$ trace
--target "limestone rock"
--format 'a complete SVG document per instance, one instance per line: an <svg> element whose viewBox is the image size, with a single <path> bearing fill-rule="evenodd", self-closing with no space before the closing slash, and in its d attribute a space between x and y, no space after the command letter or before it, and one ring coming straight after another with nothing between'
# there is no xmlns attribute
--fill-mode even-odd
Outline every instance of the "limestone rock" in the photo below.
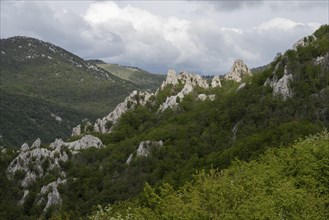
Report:
<svg viewBox="0 0 329 220"><path fill-rule="evenodd" d="M318 58L315 58L314 62L313 60L314 65L318 65L322 67L324 70L328 71L329 69L329 53L326 53L325 55L317 57Z"/></svg>
<svg viewBox="0 0 329 220"><path fill-rule="evenodd" d="M178 84L178 78L176 73L175 70L171 69L169 69L167 75L166 79L162 84L160 88L161 88L161 90L166 86L170 84L174 85Z"/></svg>
<svg viewBox="0 0 329 220"><path fill-rule="evenodd" d="M80 136L81 134L81 125L80 124L78 125L72 129L72 133L71 136Z"/></svg>
<svg viewBox="0 0 329 220"><path fill-rule="evenodd" d="M211 83L211 87L214 88L218 87L222 87L221 83L220 78L217 74L216 76L214 76Z"/></svg>
<svg viewBox="0 0 329 220"><path fill-rule="evenodd" d="M312 35L308 37L305 37L299 40L295 43L294 42L293 49L297 51L298 47L304 47L308 46L311 42L317 39L314 35Z"/></svg>
<svg viewBox="0 0 329 220"><path fill-rule="evenodd" d="M133 153L132 155L131 153L126 161L126 165L127 163L129 165L131 162L133 157Z"/></svg>
<svg viewBox="0 0 329 220"><path fill-rule="evenodd" d="M120 117L121 117L121 115L128 111L128 110L133 109L138 105L146 105L149 101L154 95L153 93L133 91L122 103L118 104L114 110L108 115L102 119L97 119L94 125L94 130L95 132L106 133L110 133L112 129L113 125L115 125Z"/></svg>
<svg viewBox="0 0 329 220"><path fill-rule="evenodd" d="M273 88L273 95L281 95L285 101L288 97L292 97L292 92L289 86L290 81L293 79L293 75L290 73L289 72L287 66L284 66L284 74L278 81L276 73L280 65L282 65L280 61L276 66L274 72L273 70L273 75L272 79L269 78L265 81L264 86L269 86Z"/></svg>
<svg viewBox="0 0 329 220"><path fill-rule="evenodd" d="M237 89L237 91L239 91L246 86L246 83L241 83Z"/></svg>
<svg viewBox="0 0 329 220"><path fill-rule="evenodd" d="M176 72L174 70L170 69L167 74L166 80L163 82L160 88L161 90L167 86L168 85L176 85L180 83L184 85L188 84L189 85L194 86L198 86L202 88L209 88L209 86L206 80L202 79L202 77L201 76L197 74L193 74L185 72L185 71L178 74L176 74Z"/></svg>
<svg viewBox="0 0 329 220"><path fill-rule="evenodd" d="M173 108L177 107L180 101L188 94L193 91L193 89L192 85L188 84L185 84L185 85L181 91L176 95L168 97L167 97L166 101L162 104L160 106L158 110L158 112L162 112L168 108Z"/></svg>
<svg viewBox="0 0 329 220"><path fill-rule="evenodd" d="M211 100L212 101L216 100L215 99L215 94L207 95L203 94L199 94L198 96L198 100L205 101L207 99Z"/></svg>
<svg viewBox="0 0 329 220"><path fill-rule="evenodd" d="M20 205L20 206L24 204L25 201L28 194L29 194L29 190L24 190L24 192L23 196L19 202L18 201L18 205Z"/></svg>
<svg viewBox="0 0 329 220"><path fill-rule="evenodd" d="M20 150L23 151L29 150L29 147L27 143L25 143L21 146Z"/></svg>
<svg viewBox="0 0 329 220"><path fill-rule="evenodd" d="M249 69L245 63L241 60L239 59L240 60L236 60L233 65L230 72L223 77L227 80L232 80L237 82L241 82L243 77L246 76L250 76L252 75Z"/></svg>
<svg viewBox="0 0 329 220"><path fill-rule="evenodd" d="M57 181L54 181L45 186L44 186L41 188L39 196L43 196L47 195L47 201L46 205L43 210L43 211L47 211L48 208L54 205L57 205L62 203L62 200L58 191L58 185L66 183L66 180L62 180L59 178L58 177Z"/></svg>
<svg viewBox="0 0 329 220"><path fill-rule="evenodd" d="M154 148L159 148L163 146L163 142L162 140L158 141L154 141L146 140L148 141L144 141L140 142L139 146L137 150L137 157L146 157L151 153L151 149Z"/></svg>
<svg viewBox="0 0 329 220"><path fill-rule="evenodd" d="M39 137L32 145L31 148L40 148L41 144L41 141Z"/></svg>
<svg viewBox="0 0 329 220"><path fill-rule="evenodd" d="M68 150L73 154L77 154L80 150L85 149L92 147L99 148L103 146L103 145L100 139L91 135L86 135L80 139L73 142L65 142L61 139L57 139L46 148L36 147L41 145L40 139L37 139L32 146L35 146L27 150L21 151L19 155L11 162L7 168L7 172L8 178L12 178L17 171L21 171L25 174L23 179L21 182L21 186L26 189L31 185L39 178L43 177L46 173L56 168L61 169L60 162L66 162L69 158L66 152ZM62 172L63 176L66 174Z"/></svg>
<svg viewBox="0 0 329 220"><path fill-rule="evenodd" d="M83 149L86 149L91 147L100 148L103 146L102 141L97 137L95 137L91 135L85 135L80 139L76 141L68 143L65 143L64 146L68 146L68 148L74 151L79 151Z"/></svg>

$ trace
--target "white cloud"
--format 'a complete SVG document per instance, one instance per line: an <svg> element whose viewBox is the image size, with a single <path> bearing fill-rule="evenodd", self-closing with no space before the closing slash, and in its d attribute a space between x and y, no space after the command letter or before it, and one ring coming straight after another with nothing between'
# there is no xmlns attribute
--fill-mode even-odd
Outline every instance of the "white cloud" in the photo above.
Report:
<svg viewBox="0 0 329 220"><path fill-rule="evenodd" d="M305 26L304 24L295 22L289 19L278 17L280 18L274 18L267 22L264 22L262 23L258 26L257 27L258 30L267 30L267 31L271 29L278 29L287 30L292 29L298 26Z"/></svg>

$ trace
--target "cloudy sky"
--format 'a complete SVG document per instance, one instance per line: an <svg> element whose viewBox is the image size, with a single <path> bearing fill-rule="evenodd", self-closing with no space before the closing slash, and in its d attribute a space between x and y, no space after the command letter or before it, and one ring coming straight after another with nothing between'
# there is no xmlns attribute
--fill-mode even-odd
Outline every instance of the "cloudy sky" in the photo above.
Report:
<svg viewBox="0 0 329 220"><path fill-rule="evenodd" d="M283 52L292 47L293 43L305 36L313 33L321 24L329 24L329 0L315 1L188 1L68 1L33 1L1 0L1 39L19 35L34 37L60 46L86 59L97 58L107 62L140 67L152 72L161 73L166 73L168 68L174 68L178 71L184 70L202 74L225 74L230 68L235 59L243 59L250 68L270 63L278 52Z"/></svg>

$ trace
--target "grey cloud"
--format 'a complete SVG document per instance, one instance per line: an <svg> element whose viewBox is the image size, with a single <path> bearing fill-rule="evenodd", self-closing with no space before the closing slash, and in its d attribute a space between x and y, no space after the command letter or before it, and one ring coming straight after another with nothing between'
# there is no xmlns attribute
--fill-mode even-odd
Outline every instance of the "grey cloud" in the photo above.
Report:
<svg viewBox="0 0 329 220"><path fill-rule="evenodd" d="M218 1L204 1L207 3L213 6L215 9L229 11L237 10L243 8L251 7L255 7L259 6L263 4L263 0L225 0L222 0Z"/></svg>

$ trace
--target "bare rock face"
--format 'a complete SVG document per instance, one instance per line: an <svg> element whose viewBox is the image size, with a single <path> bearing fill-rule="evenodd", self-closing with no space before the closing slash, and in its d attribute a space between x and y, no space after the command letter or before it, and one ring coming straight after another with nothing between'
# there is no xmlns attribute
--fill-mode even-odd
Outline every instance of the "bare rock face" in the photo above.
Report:
<svg viewBox="0 0 329 220"><path fill-rule="evenodd" d="M74 154L75 152L73 151L79 151L85 149L87 149L91 147L97 148L101 148L103 146L102 141L98 138L91 135L85 135L80 139L76 141L67 143L64 143L63 146L67 146Z"/></svg>
<svg viewBox="0 0 329 220"><path fill-rule="evenodd" d="M37 178L40 178L50 171L56 168L61 169L60 163L67 161L69 157L66 152L70 150L70 153L75 154L81 150L86 149L92 147L99 148L103 146L103 145L100 139L91 135L87 135L76 141L72 142L65 142L61 139L57 139L46 148L40 148L41 140L37 139L33 144L30 149L24 148L25 150L20 152L20 154L11 162L7 168L7 172L8 178L12 178L17 171L21 171L25 174L23 179L21 182L21 187L26 189L35 182Z"/></svg>
<svg viewBox="0 0 329 220"><path fill-rule="evenodd" d="M167 75L166 79L162 84L160 88L162 89L160 90L164 89L164 87L171 84L171 85L175 85L179 83L178 80L177 74L176 74L175 70L171 69L169 69Z"/></svg>
<svg viewBox="0 0 329 220"><path fill-rule="evenodd" d="M154 141L146 140L148 141L144 141L140 142L139 146L137 150L137 157L146 157L151 153L151 149L154 148L159 148L163 146L163 142L162 140L158 141Z"/></svg>
<svg viewBox="0 0 329 220"><path fill-rule="evenodd" d="M311 42L317 39L314 35L312 35L308 37L305 37L299 40L293 45L293 49L297 51L298 47L304 47L308 46Z"/></svg>
<svg viewBox="0 0 329 220"><path fill-rule="evenodd" d="M54 205L57 205L62 203L62 200L58 191L58 185L66 183L66 180L62 180L59 178L58 177L57 181L54 181L45 186L44 186L41 188L39 196L47 196L47 201L46 205L43 210L43 211L47 211L48 208Z"/></svg>
<svg viewBox="0 0 329 220"><path fill-rule="evenodd" d="M72 129L72 133L71 136L80 136L81 134L81 125L80 124L78 125Z"/></svg>
<svg viewBox="0 0 329 220"><path fill-rule="evenodd" d="M24 192L23 196L19 202L18 201L18 205L20 205L20 206L24 204L25 201L28 194L29 194L29 190L24 190Z"/></svg>
<svg viewBox="0 0 329 220"><path fill-rule="evenodd" d="M166 101L162 104L160 106L158 110L158 112L162 112L169 108L173 108L172 109L178 106L179 102L188 94L193 91L193 89L192 85L188 84L185 84L185 85L181 91L176 95L168 97L167 97Z"/></svg>
<svg viewBox="0 0 329 220"><path fill-rule="evenodd" d="M149 155L150 155L152 149L156 148L158 149L162 147L163 146L163 142L162 140L158 141L153 141L147 140L145 141L141 141L138 146L138 148L136 152L136 156L139 157L146 157ZM128 165L130 164L134 157L133 153L131 153L126 161L127 166Z"/></svg>
<svg viewBox="0 0 329 220"><path fill-rule="evenodd" d="M217 74L216 76L214 76L211 83L211 87L214 88L218 87L222 87L221 83L220 78Z"/></svg>
<svg viewBox="0 0 329 220"><path fill-rule="evenodd" d="M21 146L20 150L23 151L29 150L29 147L27 143L25 143Z"/></svg>
<svg viewBox="0 0 329 220"><path fill-rule="evenodd" d="M193 86L191 87L198 86L202 88L209 88L209 86L206 80L202 79L202 78L200 75L188 73L186 72L182 72L178 74L176 74L176 72L174 70L170 69L167 74L167 78L166 79L162 84L160 88L162 90L168 85L176 85L180 83L185 85L187 84Z"/></svg>
<svg viewBox="0 0 329 220"><path fill-rule="evenodd" d="M146 104L154 95L153 93L133 91L122 103L118 104L114 110L108 115L102 119L97 119L94 125L94 130L95 132L106 133L110 133L112 129L113 125L115 125L122 114L123 114L129 110L136 108L137 105L146 105Z"/></svg>
<svg viewBox="0 0 329 220"><path fill-rule="evenodd" d="M327 71L329 70L329 53L324 54L326 55L320 56L314 59L313 63L315 64L313 65L322 66L320 67Z"/></svg>
<svg viewBox="0 0 329 220"><path fill-rule="evenodd" d="M237 91L239 91L245 87L246 85L246 83L241 83L237 89Z"/></svg>
<svg viewBox="0 0 329 220"><path fill-rule="evenodd" d="M233 65L230 72L227 74L226 74L224 78L227 80L232 80L237 82L241 82L243 77L246 76L250 76L252 75L249 69L245 63L241 60L239 59L240 60L236 60Z"/></svg>
<svg viewBox="0 0 329 220"><path fill-rule="evenodd" d="M280 61L276 66L274 71L273 72L273 77L271 78L269 78L265 81L264 86L269 86L273 88L273 95L281 95L284 100L286 100L289 96L289 99L293 95L291 90L289 86L290 81L293 80L293 75L290 73L289 72L287 66L284 66L284 75L279 79L277 79L277 75L276 73L282 64Z"/></svg>
<svg viewBox="0 0 329 220"><path fill-rule="evenodd" d="M126 164L128 164L128 166L131 162L133 158L133 154L130 154L127 160L126 159Z"/></svg>
<svg viewBox="0 0 329 220"><path fill-rule="evenodd" d="M216 96L214 95L216 94L207 95L203 94L199 94L198 96L198 100L205 101L207 99L211 100L209 101L214 101Z"/></svg>

